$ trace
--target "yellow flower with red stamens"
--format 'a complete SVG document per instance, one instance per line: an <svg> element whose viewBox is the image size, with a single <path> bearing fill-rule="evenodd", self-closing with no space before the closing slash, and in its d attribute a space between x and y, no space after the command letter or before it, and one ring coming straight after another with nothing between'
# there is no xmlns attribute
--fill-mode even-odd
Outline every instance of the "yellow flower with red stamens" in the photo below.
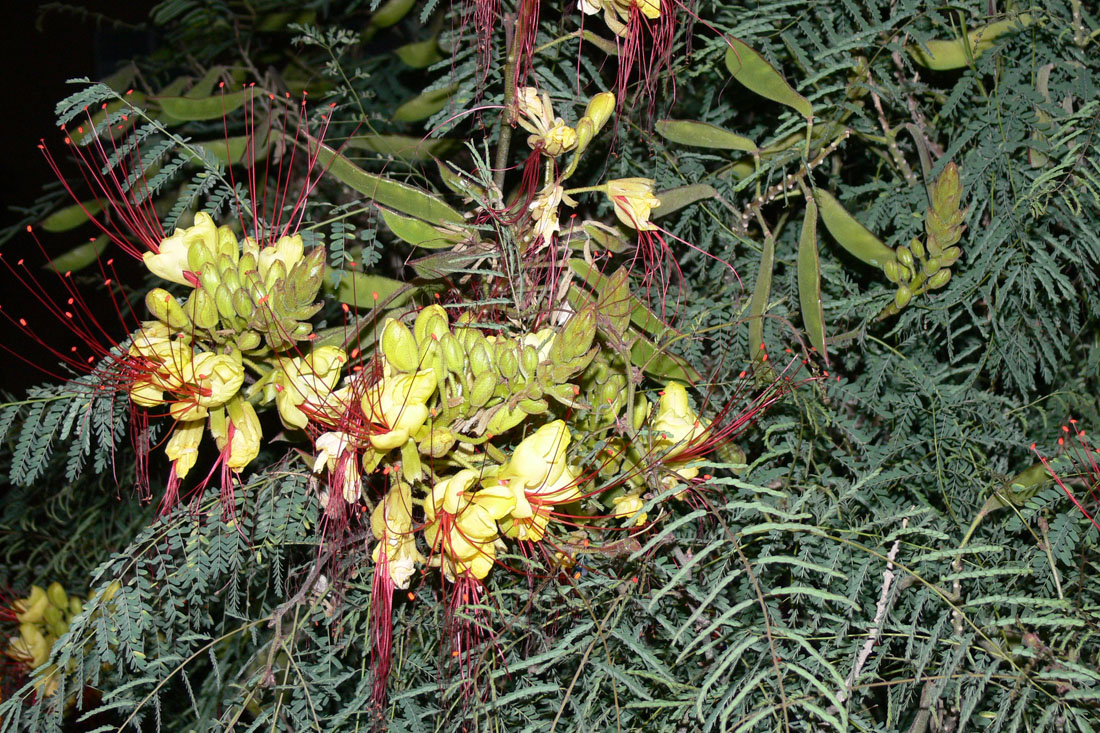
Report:
<svg viewBox="0 0 1100 733"><path fill-rule="evenodd" d="M411 487L406 481L396 480L388 491L386 497L374 510L371 517L371 530L377 541L372 555L375 562L380 563L384 554L388 573L396 588L408 588L410 579L417 565L428 561L417 549L413 528Z"/></svg>
<svg viewBox="0 0 1100 733"><path fill-rule="evenodd" d="M641 231L658 229L650 221L652 209L661 205L660 199L654 195L654 180L645 178L612 179L603 188L613 203L616 216L626 225Z"/></svg>

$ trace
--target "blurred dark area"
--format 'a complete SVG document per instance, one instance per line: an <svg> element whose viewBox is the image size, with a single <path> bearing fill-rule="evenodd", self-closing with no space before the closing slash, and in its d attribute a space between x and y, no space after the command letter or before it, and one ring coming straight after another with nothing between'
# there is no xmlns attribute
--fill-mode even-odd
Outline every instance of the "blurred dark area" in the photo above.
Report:
<svg viewBox="0 0 1100 733"><path fill-rule="evenodd" d="M153 38L147 17L154 3L113 0L89 0L85 2L18 2L22 9L7 13L0 27L4 68L8 69L5 96L7 111L0 116L3 126L3 174L0 178L0 228L6 229L21 221L46 186L56 186L56 179L39 150L38 141L45 140L58 155L64 147L56 124L54 112L57 102L79 89L65 81L81 77L96 79L110 75L130 58L150 52ZM22 230L0 246L4 260L13 267L21 259L39 281L44 292L30 292L4 267L0 267L0 310L16 320L23 318L39 337L58 350L67 350L75 338L39 302L39 296L55 301L64 294L54 274L42 268L46 260L85 242L93 233L89 226L61 234L38 233L44 255L33 237ZM5 316L0 319L0 392L19 398L30 385L52 380L49 374L58 374L57 359ZM90 301L100 300L110 307L103 291L88 294ZM67 168L75 177L77 169Z"/></svg>

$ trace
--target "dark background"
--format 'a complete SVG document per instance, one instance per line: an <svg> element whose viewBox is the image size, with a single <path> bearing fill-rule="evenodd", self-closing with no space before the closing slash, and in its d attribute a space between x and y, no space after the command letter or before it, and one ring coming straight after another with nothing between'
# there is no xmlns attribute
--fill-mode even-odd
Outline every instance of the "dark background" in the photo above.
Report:
<svg viewBox="0 0 1100 733"><path fill-rule="evenodd" d="M24 217L17 209L32 205L44 186L56 181L36 145L42 139L52 142L55 152L62 141L55 124L54 109L57 102L77 90L65 80L76 77L102 78L114 72L124 60L149 50L148 14L154 3L111 0L89 0L80 3L20 2L22 9L6 13L0 25L0 52L5 70L4 109L0 117L3 127L0 209L0 226L7 228ZM51 379L43 370L55 372L56 358L35 345L6 318L0 320L0 392L18 398L31 385ZM0 267L0 309L15 318L25 317L40 336L62 349L74 339L4 267ZM41 269L44 258L31 236L21 231L0 246L3 258L13 264L22 256L47 285L54 275ZM81 229L63 234L39 236L43 246L53 256L85 242L92 230ZM12 350L34 364L20 360ZM43 297L57 296L47 291Z"/></svg>

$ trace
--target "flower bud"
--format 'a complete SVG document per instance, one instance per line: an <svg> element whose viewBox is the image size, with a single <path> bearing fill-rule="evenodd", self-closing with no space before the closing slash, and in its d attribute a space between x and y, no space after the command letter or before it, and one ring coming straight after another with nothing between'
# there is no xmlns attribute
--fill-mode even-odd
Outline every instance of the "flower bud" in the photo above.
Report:
<svg viewBox="0 0 1100 733"><path fill-rule="evenodd" d="M219 323L219 312L214 299L205 289L197 288L191 294L184 309L185 313L197 328L212 329Z"/></svg>
<svg viewBox="0 0 1100 733"><path fill-rule="evenodd" d="M440 340L449 328L449 321L446 310L440 304L432 304L422 309L416 319L414 326L414 335L418 345L429 339Z"/></svg>
<svg viewBox="0 0 1100 733"><path fill-rule="evenodd" d="M419 363L417 348L417 343L412 333L401 321L394 319L387 319L383 327L380 343L382 351L386 358L399 372L414 372L418 369Z"/></svg>
<svg viewBox="0 0 1100 733"><path fill-rule="evenodd" d="M468 398L470 406L476 409L483 407L490 399L499 382L499 376L490 370L483 372L475 378L471 389Z"/></svg>
<svg viewBox="0 0 1100 733"><path fill-rule="evenodd" d="M493 364L489 353L483 338L482 341L473 343L472 348L469 346L467 351L472 374L476 377L492 370Z"/></svg>
<svg viewBox="0 0 1100 733"><path fill-rule="evenodd" d="M900 280L898 264L896 260L889 260L883 265L883 270L886 277L891 283L897 284Z"/></svg>
<svg viewBox="0 0 1100 733"><path fill-rule="evenodd" d="M505 379L510 380L514 379L517 375L519 370L519 363L516 353L516 342L509 340L500 340L495 345L495 361L500 373Z"/></svg>
<svg viewBox="0 0 1100 733"><path fill-rule="evenodd" d="M541 139L543 146L542 151L546 156L555 157L574 148L577 143L577 133L573 128L558 120L556 124L541 136L530 136L536 145Z"/></svg>
<svg viewBox="0 0 1100 733"><path fill-rule="evenodd" d="M955 245L944 249L939 259L942 267L949 267L955 263L961 256L961 249Z"/></svg>
<svg viewBox="0 0 1100 733"><path fill-rule="evenodd" d="M441 458L447 455L453 447L457 438L453 431L447 428L434 428L418 443L418 450L425 455L435 458Z"/></svg>
<svg viewBox="0 0 1100 733"><path fill-rule="evenodd" d="M895 305L898 309L904 308L911 300L912 296L912 292L909 287L905 285L900 285L896 292L894 301Z"/></svg>
<svg viewBox="0 0 1100 733"><path fill-rule="evenodd" d="M148 292L145 298L146 305L152 315L176 331L190 332L192 325L181 306L169 292L161 288L154 288Z"/></svg>
<svg viewBox="0 0 1100 733"><path fill-rule="evenodd" d="M536 348L526 343L522 348L521 352L520 365L525 376L529 378L533 377L536 372L539 361L539 354Z"/></svg>
<svg viewBox="0 0 1100 733"><path fill-rule="evenodd" d="M914 259L912 253L905 247L898 247L896 251L897 260L909 268L913 268Z"/></svg>
<svg viewBox="0 0 1100 733"><path fill-rule="evenodd" d="M457 375L464 375L466 368L466 355L464 349L452 333L448 332L443 335L440 341L443 360L444 364L449 371Z"/></svg>
<svg viewBox="0 0 1100 733"><path fill-rule="evenodd" d="M938 289L944 287L949 282L951 275L951 271L945 268L940 270L931 276L928 282L929 287L932 289Z"/></svg>
<svg viewBox="0 0 1100 733"><path fill-rule="evenodd" d="M585 111L585 117L590 118L594 127L594 132L598 132L607 122L614 112L616 102L615 95L611 92L602 92L593 96L590 100Z"/></svg>
<svg viewBox="0 0 1100 733"><path fill-rule="evenodd" d="M923 258L927 255L923 244L919 238L914 237L909 244L909 248L916 257Z"/></svg>
<svg viewBox="0 0 1100 733"><path fill-rule="evenodd" d="M502 403L495 408L486 424L485 434L497 435L501 434L523 422L527 418L528 413L518 406L511 407L506 403Z"/></svg>

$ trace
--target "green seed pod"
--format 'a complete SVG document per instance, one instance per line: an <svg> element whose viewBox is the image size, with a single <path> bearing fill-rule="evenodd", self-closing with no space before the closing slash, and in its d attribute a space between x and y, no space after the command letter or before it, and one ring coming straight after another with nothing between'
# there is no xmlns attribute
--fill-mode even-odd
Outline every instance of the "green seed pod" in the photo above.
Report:
<svg viewBox="0 0 1100 733"><path fill-rule="evenodd" d="M926 257L926 252L923 244L919 238L914 237L909 244L909 248L916 257L923 259Z"/></svg>
<svg viewBox="0 0 1100 733"><path fill-rule="evenodd" d="M896 292L895 297L895 306L899 309L904 308L911 300L912 296L912 292L908 286L901 285Z"/></svg>
<svg viewBox="0 0 1100 733"><path fill-rule="evenodd" d="M243 352L251 351L259 347L261 342L261 337L257 332L250 330L246 330L238 335L237 340L237 347Z"/></svg>
<svg viewBox="0 0 1100 733"><path fill-rule="evenodd" d="M156 318L174 330L190 333L194 327L179 304L169 292L161 288L155 288L146 295L145 301L147 308Z"/></svg>
<svg viewBox="0 0 1100 733"><path fill-rule="evenodd" d="M898 284L900 281L899 269L897 261L893 260L889 260L883 267L884 274L889 281L894 284Z"/></svg>
<svg viewBox="0 0 1100 733"><path fill-rule="evenodd" d="M896 251L897 260L906 267L913 268L914 260L912 253L905 247L898 247Z"/></svg>
<svg viewBox="0 0 1100 733"><path fill-rule="evenodd" d="M440 339L448 332L449 324L448 317L445 309L440 304L432 304L422 309L418 315L414 325L414 335L418 344L432 337L436 340Z"/></svg>
<svg viewBox="0 0 1100 733"><path fill-rule="evenodd" d="M68 596L64 588L60 582L54 581L47 589L47 596L49 603L60 610L67 610L69 602Z"/></svg>
<svg viewBox="0 0 1100 733"><path fill-rule="evenodd" d="M497 387L499 382L499 377L492 371L488 370L483 372L475 378L468 397L471 407L479 409L485 405L493 395L494 391Z"/></svg>
<svg viewBox="0 0 1100 733"><path fill-rule="evenodd" d="M949 282L951 275L951 271L947 269L941 269L930 277L928 281L928 284L931 289L938 289L944 287Z"/></svg>
<svg viewBox="0 0 1100 733"><path fill-rule="evenodd" d="M952 246L943 250L942 254L940 256L940 263L942 267L949 267L955 263L961 256L961 249L956 246Z"/></svg>
<svg viewBox="0 0 1100 733"><path fill-rule="evenodd" d="M401 322L395 319L387 319L383 326L380 342L382 352L391 364L399 371L408 373L415 372L419 366L417 343L411 331Z"/></svg>
<svg viewBox="0 0 1100 733"><path fill-rule="evenodd" d="M441 338L440 343L444 364L449 371L460 376L464 374L466 370L466 354L454 334L447 332Z"/></svg>
<svg viewBox="0 0 1100 733"><path fill-rule="evenodd" d="M844 208L832 195L823 189L816 189L814 195L822 219L827 229L837 242L851 254L867 264L880 267L895 257L895 253L848 212Z"/></svg>

